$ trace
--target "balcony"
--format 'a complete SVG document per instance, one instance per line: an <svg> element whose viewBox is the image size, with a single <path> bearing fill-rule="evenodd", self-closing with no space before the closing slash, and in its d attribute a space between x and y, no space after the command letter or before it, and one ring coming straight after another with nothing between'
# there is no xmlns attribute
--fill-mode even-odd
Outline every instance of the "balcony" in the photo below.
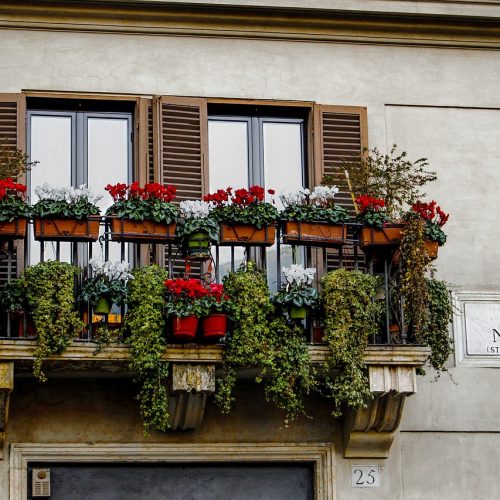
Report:
<svg viewBox="0 0 500 500"><path fill-rule="evenodd" d="M113 252L119 252L121 260L128 258L137 268L158 261L171 277L200 277L205 283L220 282L224 273L237 269L240 259L251 259L266 272L270 289L281 289L283 265L298 261L318 267L317 285L322 274L340 268L356 270L379 277L381 285L376 299L383 305L382 323L371 337L363 358L373 399L362 409L347 412L344 418L346 434L346 456L387 456L400 418L405 398L416 392L416 368L426 363L430 350L426 347L418 346L406 329L403 304L393 299L400 265L398 258L398 245L390 241L382 253L359 251L361 225L352 223L341 224L342 243L306 239L300 228L292 239L284 223L276 225L276 239L267 247L238 242L228 246L213 245L209 258L183 257L175 239L161 244L154 238L143 237L139 242L132 243L111 227L112 217L98 217L100 233L97 250L107 261ZM96 314L89 302L78 304L78 313L85 323L78 337L60 354L48 356L43 362L47 375L74 376L83 373L87 376L133 376L130 366L131 356L126 332L120 330L127 311L127 306L115 307L110 314ZM201 424L207 395L215 391L214 379L218 376L224 359L225 343L224 338L216 343L199 340L181 343L173 339L171 331L166 331L166 348L161 359L172 364L170 384L170 412L174 417L170 427L176 429L195 428ZM37 346L36 332L27 311L3 312L0 342L0 367L5 373L0 391L8 395L13 387L13 372L26 373L31 370ZM297 322L303 329L303 339L309 354L310 363L321 367L327 360L331 350L322 342L321 317L310 314L306 320ZM82 271L75 279L75 298L78 294L83 282L92 272L88 262L96 252L96 243L70 243L72 262L80 265ZM19 262L30 262L28 246L6 239L2 253L2 265L6 272L6 281L10 282ZM43 241L36 259L43 263L49 252L57 259L61 259L64 240L59 241ZM99 329L105 326L116 337L109 343L99 348ZM7 417L5 404L2 410L4 425Z"/></svg>

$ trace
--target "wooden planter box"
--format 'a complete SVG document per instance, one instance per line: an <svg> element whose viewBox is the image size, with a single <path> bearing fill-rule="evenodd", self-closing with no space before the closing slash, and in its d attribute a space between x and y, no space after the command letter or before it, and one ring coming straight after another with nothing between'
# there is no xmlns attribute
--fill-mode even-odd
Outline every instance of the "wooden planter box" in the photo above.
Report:
<svg viewBox="0 0 500 500"><path fill-rule="evenodd" d="M425 243L425 248L431 260L435 260L437 258L438 254L438 250L439 246L437 241L425 240L424 245Z"/></svg>
<svg viewBox="0 0 500 500"><path fill-rule="evenodd" d="M118 218L111 218L111 239L114 241L119 241L143 243L163 243L175 240L176 236L176 223L171 224L159 223L152 220L136 221L128 219Z"/></svg>
<svg viewBox="0 0 500 500"><path fill-rule="evenodd" d="M296 244L311 246L336 247L340 247L345 244L347 237L347 226L340 224L316 223L299 222L291 221L285 221L283 229L283 243L295 245Z"/></svg>
<svg viewBox="0 0 500 500"><path fill-rule="evenodd" d="M362 227L360 234L360 246L363 250L376 248L377 247L396 247L400 245L403 231L406 225L402 224L389 224L380 229L373 227Z"/></svg>
<svg viewBox="0 0 500 500"><path fill-rule="evenodd" d="M0 222L0 239L24 239L26 234L27 222L26 218L22 217L10 222Z"/></svg>
<svg viewBox="0 0 500 500"><path fill-rule="evenodd" d="M275 243L276 235L276 228L273 226L266 226L259 230L256 226L245 224L237 225L221 224L220 229L220 245L225 246L271 246Z"/></svg>
<svg viewBox="0 0 500 500"><path fill-rule="evenodd" d="M99 235L100 217L96 216L81 220L68 218L44 218L36 217L34 220L34 232L35 240L42 241L46 240L55 241L80 241L82 242L97 241Z"/></svg>

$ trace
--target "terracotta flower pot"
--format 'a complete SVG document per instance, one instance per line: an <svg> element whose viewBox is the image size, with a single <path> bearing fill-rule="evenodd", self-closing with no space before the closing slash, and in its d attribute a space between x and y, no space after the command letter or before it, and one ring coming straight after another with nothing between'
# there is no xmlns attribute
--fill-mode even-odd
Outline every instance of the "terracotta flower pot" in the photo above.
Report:
<svg viewBox="0 0 500 500"><path fill-rule="evenodd" d="M199 320L196 316L192 315L187 317L178 317L174 316L172 320L173 333L173 337L177 340L188 341L194 341L195 338Z"/></svg>
<svg viewBox="0 0 500 500"><path fill-rule="evenodd" d="M111 239L114 241L137 242L154 242L161 243L175 240L176 236L176 224L159 223L152 220L136 221L123 218L113 217L111 220Z"/></svg>
<svg viewBox="0 0 500 500"><path fill-rule="evenodd" d="M25 217L21 217L10 222L0 222L0 239L23 239L26 234L27 220Z"/></svg>
<svg viewBox="0 0 500 500"><path fill-rule="evenodd" d="M34 220L34 230L35 240L68 241L97 241L99 234L100 216L83 219L59 218L44 218L36 217Z"/></svg>
<svg viewBox="0 0 500 500"><path fill-rule="evenodd" d="M361 229L360 236L360 246L362 250L372 249L376 247L396 247L400 245L403 231L406 226L403 224L388 224L383 226L383 228L377 228L370 226L366 226Z"/></svg>
<svg viewBox="0 0 500 500"><path fill-rule="evenodd" d="M273 226L266 226L260 229L255 226L248 224L226 224L222 223L220 227L220 245L228 246L271 246L274 244L276 236L276 228Z"/></svg>
<svg viewBox="0 0 500 500"><path fill-rule="evenodd" d="M203 330L203 337L210 340L219 339L225 336L227 332L227 321L228 317L224 314L211 314L211 315L204 317L202 322Z"/></svg>
<svg viewBox="0 0 500 500"><path fill-rule="evenodd" d="M289 221L284 223L283 238L283 243L288 244L297 244L315 246L339 247L345 244L347 236L347 227L341 224L313 223Z"/></svg>
<svg viewBox="0 0 500 500"><path fill-rule="evenodd" d="M424 241L425 247L425 248L431 260L435 260L437 258L438 254L438 250L439 246L437 241L426 240Z"/></svg>
<svg viewBox="0 0 500 500"><path fill-rule="evenodd" d="M291 319L296 319L301 320L305 319L307 315L307 311L306 307L298 307L294 305L291 305L289 309L289 314Z"/></svg>

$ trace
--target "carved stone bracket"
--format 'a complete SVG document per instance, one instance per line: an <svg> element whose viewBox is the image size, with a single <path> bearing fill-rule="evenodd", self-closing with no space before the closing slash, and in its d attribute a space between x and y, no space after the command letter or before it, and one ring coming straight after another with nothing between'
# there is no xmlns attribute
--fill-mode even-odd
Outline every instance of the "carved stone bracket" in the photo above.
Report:
<svg viewBox="0 0 500 500"><path fill-rule="evenodd" d="M181 430L196 429L201 425L204 414L207 396L215 391L215 364L192 364L172 363L171 390L169 406L170 420L170 428L174 430Z"/></svg>
<svg viewBox="0 0 500 500"><path fill-rule="evenodd" d="M344 430L345 458L387 458L397 430L399 425L406 397L416 393L416 371L414 366L402 366L396 365L389 366L369 365L368 370L370 389L373 395L373 399L367 402L367 408L348 413L344 423Z"/></svg>
<svg viewBox="0 0 500 500"><path fill-rule="evenodd" d="M12 392L14 385L14 362L0 362L0 460L3 460L3 449L4 445L6 428L8 420L10 393Z"/></svg>

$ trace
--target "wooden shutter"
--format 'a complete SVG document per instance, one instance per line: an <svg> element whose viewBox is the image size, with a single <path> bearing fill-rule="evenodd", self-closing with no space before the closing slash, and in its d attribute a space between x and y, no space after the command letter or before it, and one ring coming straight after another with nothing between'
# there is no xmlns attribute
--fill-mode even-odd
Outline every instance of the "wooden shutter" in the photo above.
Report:
<svg viewBox="0 0 500 500"><path fill-rule="evenodd" d="M208 189L208 132L207 103L206 99L198 98L162 96L153 101L153 133L155 137L154 144L155 172L160 183L176 186L177 190L177 202L192 199L201 199ZM185 265L184 259L179 257L178 249L173 249L177 256L173 262L173 276L178 277L184 275ZM201 272L200 263L192 265L191 271L193 276L198 276ZM165 252L169 251L165 246Z"/></svg>
<svg viewBox="0 0 500 500"><path fill-rule="evenodd" d="M340 205L346 207L353 216L354 208L350 193L348 191L343 166L343 161L358 157L362 153L362 148L367 147L367 109L362 107L346 107L322 105L316 105L314 111L314 127L313 131L314 151L313 185L318 185L325 174L333 176L335 184L341 189L335 201ZM339 267L340 263L338 250L327 251L327 266L328 270ZM348 249L343 249L342 266L352 269L354 260L353 251Z"/></svg>

